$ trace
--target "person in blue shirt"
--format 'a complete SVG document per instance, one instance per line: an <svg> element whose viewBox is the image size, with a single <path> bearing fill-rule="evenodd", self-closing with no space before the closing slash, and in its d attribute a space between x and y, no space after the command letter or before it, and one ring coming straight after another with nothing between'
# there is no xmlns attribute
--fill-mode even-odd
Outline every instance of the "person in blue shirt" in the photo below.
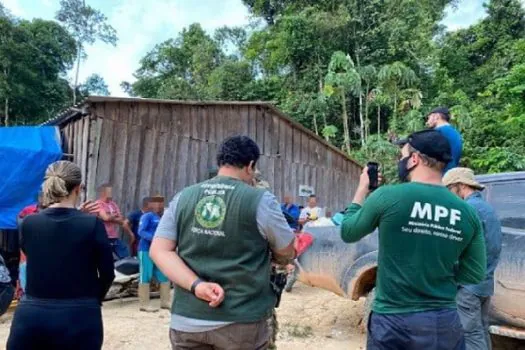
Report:
<svg viewBox="0 0 525 350"><path fill-rule="evenodd" d="M281 206L281 210L285 213L287 213L290 217L294 219L294 222L290 223L289 221L289 225L293 230L297 231L299 227L298 221L299 219L300 214L300 210L298 206L297 205L293 203L292 197L290 195L286 195L284 198L284 202Z"/></svg>
<svg viewBox="0 0 525 350"><path fill-rule="evenodd" d="M138 247L138 253L140 265L139 295L140 307L140 311L151 312L159 311L157 309L150 306L150 283L154 277L160 284L160 305L162 309L171 309L170 292L171 286L167 278L156 266L151 259L149 253L150 247L162 214L164 209L164 201L163 197L151 197L149 203L150 211L144 214L140 219L138 230L140 241Z"/></svg>
<svg viewBox="0 0 525 350"><path fill-rule="evenodd" d="M144 214L150 211L150 197L146 197L142 199L142 205L141 209L136 210L132 212L128 215L126 219L125 224L134 235L135 236L135 240L131 246L131 256L138 256L138 247L140 239L139 232L138 234L140 220L143 215Z"/></svg>
<svg viewBox="0 0 525 350"><path fill-rule="evenodd" d="M480 284L460 286L457 295L457 303L458 313L465 332L466 350L482 350L491 349L491 343L489 331L489 318L490 300L494 292L494 273L499 260L502 242L501 222L492 206L485 201L480 193L485 187L476 181L472 170L467 168L456 168L451 170L444 176L443 183L454 193L471 205L476 211L482 223L484 232L487 261L486 277Z"/></svg>
<svg viewBox="0 0 525 350"><path fill-rule="evenodd" d="M451 115L447 107L438 107L431 111L427 118L427 122L426 123L427 127L440 131L445 136L449 142L451 149L452 160L447 165L444 170L443 174L445 174L451 169L459 166L460 160L462 153L463 142L462 137L458 131L450 124Z"/></svg>

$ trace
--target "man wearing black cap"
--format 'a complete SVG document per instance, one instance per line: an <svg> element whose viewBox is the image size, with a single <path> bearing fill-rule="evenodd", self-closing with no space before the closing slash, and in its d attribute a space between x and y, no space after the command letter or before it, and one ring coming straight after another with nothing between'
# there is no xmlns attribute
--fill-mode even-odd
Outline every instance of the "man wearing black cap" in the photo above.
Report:
<svg viewBox="0 0 525 350"><path fill-rule="evenodd" d="M413 350L428 349L459 350L465 347L464 337L456 307L456 295L459 285L479 283L485 277L486 263L485 247L481 223L472 207L448 191L441 183L442 171L451 158L450 145L444 136L436 130L425 130L413 134L399 143L402 148L398 168L400 179L406 183L379 187L365 200L369 193L369 180L367 168L364 169L352 203L348 208L341 226L342 239L349 243L355 242L379 228L379 248L376 293L368 326L368 350Z"/></svg>
<svg viewBox="0 0 525 350"><path fill-rule="evenodd" d="M453 168L459 166L459 164L462 152L463 141L460 134L450 123L450 119L451 119L449 110L445 107L438 107L431 111L427 118L427 122L426 123L427 127L437 130L445 136L450 145L452 159L447 164L443 172L444 173Z"/></svg>

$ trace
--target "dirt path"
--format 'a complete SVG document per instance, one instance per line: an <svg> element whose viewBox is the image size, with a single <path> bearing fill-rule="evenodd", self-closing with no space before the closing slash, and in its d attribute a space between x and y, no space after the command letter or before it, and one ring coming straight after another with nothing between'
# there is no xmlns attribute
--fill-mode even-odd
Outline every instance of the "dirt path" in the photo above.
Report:
<svg viewBox="0 0 525 350"><path fill-rule="evenodd" d="M353 302L339 297L331 293L305 286L297 282L297 287L290 293L285 294L278 310L278 317L280 328L278 339L278 349L303 350L317 349L332 350L346 349L355 350L364 349L365 337L356 329L362 309L362 302ZM142 350L146 349L171 350L168 338L169 315L167 311L152 314L138 313L138 303L136 299L128 299L121 301L115 301L105 304L103 309L105 332L104 350ZM12 315L4 315L0 321L0 348L5 343L8 336Z"/></svg>

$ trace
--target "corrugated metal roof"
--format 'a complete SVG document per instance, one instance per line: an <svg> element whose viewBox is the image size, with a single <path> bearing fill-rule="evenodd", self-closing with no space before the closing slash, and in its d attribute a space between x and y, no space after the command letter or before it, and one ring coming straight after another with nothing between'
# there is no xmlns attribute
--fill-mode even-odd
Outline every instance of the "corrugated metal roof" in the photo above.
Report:
<svg viewBox="0 0 525 350"><path fill-rule="evenodd" d="M180 100L154 99L150 98L128 97L93 96L89 96L74 106L63 111L55 117L41 124L42 125L56 125L61 126L82 113L84 108L85 111L85 106L90 103L118 102L137 103L151 103L162 104L185 105L230 105L263 106L276 109L271 102L259 101L202 101Z"/></svg>
<svg viewBox="0 0 525 350"><path fill-rule="evenodd" d="M347 154L298 122L290 118L277 108L272 102L264 101L202 101L180 100L154 99L150 98L128 97L90 96L78 103L78 104L65 110L54 118L40 125L55 126L62 126L75 119L88 114L88 108L90 103L118 102L135 103L150 103L161 104L184 105L206 106L221 105L256 106L266 107L274 112L277 116L291 124L298 129L306 133L317 141L325 145L334 151L340 154L357 165L363 166Z"/></svg>

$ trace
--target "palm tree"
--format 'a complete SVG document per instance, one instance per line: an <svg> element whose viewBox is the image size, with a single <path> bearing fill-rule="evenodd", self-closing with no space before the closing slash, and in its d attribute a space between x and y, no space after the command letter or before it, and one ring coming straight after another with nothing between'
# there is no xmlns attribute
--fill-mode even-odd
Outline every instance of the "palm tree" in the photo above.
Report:
<svg viewBox="0 0 525 350"><path fill-rule="evenodd" d="M325 82L324 93L329 97L335 96L339 98L342 108L342 115L344 139L344 145L346 152L350 152L350 128L347 107L347 93L351 92L355 94L357 90L360 94L361 88L361 78L357 72L354 64L349 55L345 55L342 51L337 51L332 56L328 69L328 73L325 78Z"/></svg>
<svg viewBox="0 0 525 350"><path fill-rule="evenodd" d="M377 111L377 135L380 135L381 131L381 110L382 106L386 106L390 103L390 99L389 96L384 93L381 87L376 87L370 92L369 99L376 107Z"/></svg>
<svg viewBox="0 0 525 350"><path fill-rule="evenodd" d="M378 76L383 91L390 96L393 103L392 126L397 130L397 121L398 103L403 90L414 86L417 81L417 77L414 71L401 62L395 62L391 64L383 66L380 70Z"/></svg>
<svg viewBox="0 0 525 350"><path fill-rule="evenodd" d="M314 130L317 135L319 135L319 130L323 130L327 126L326 115L327 107L326 98L324 94L320 93L314 94L308 94L307 98L309 99L306 114L313 117ZM323 127L319 128L318 118L321 117L323 121ZM324 138L328 141L326 137Z"/></svg>

